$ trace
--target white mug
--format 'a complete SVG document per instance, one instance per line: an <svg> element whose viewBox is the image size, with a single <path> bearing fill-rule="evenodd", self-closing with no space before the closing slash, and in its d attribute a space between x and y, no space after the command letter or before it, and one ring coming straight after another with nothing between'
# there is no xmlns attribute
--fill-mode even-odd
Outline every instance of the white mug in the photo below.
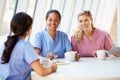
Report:
<svg viewBox="0 0 120 80"><path fill-rule="evenodd" d="M40 58L40 62L43 66L43 67L47 68L51 67L52 62L51 61L50 59L44 58Z"/></svg>
<svg viewBox="0 0 120 80"><path fill-rule="evenodd" d="M75 51L69 51L65 53L65 58L67 61L71 61L69 62L75 61L75 56L77 52Z"/></svg>
<svg viewBox="0 0 120 80"><path fill-rule="evenodd" d="M104 50L98 50L93 52L93 56L98 58L100 60L104 60L106 56L107 53L108 55L108 51ZM95 56L95 54L96 54L96 55Z"/></svg>

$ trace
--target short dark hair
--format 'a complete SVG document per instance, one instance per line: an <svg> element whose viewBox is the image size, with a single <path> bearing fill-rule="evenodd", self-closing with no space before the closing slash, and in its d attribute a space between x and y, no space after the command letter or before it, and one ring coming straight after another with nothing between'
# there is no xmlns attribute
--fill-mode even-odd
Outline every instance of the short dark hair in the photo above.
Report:
<svg viewBox="0 0 120 80"><path fill-rule="evenodd" d="M61 19L61 15L59 11L57 10L49 10L46 15L46 21L48 19L49 15L49 14L54 13L58 14L59 18L60 21Z"/></svg>

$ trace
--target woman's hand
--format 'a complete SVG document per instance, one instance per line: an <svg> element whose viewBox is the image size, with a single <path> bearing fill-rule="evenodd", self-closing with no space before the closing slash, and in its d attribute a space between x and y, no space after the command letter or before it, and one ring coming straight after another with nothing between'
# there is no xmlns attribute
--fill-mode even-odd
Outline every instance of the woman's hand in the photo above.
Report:
<svg viewBox="0 0 120 80"><path fill-rule="evenodd" d="M120 52L118 52L116 53L115 54L116 57L120 57Z"/></svg>
<svg viewBox="0 0 120 80"><path fill-rule="evenodd" d="M52 72L56 72L58 65L55 63L54 62L51 66L52 68Z"/></svg>
<svg viewBox="0 0 120 80"><path fill-rule="evenodd" d="M58 56L53 53L50 53L45 57L51 60L57 58Z"/></svg>
<svg viewBox="0 0 120 80"><path fill-rule="evenodd" d="M80 58L80 53L76 53L75 55L75 59L77 62Z"/></svg>

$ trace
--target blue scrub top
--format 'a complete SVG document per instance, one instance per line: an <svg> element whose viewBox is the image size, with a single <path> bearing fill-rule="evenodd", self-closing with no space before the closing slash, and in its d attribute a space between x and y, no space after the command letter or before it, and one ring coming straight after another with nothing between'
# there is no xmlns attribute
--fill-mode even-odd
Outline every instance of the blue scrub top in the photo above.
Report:
<svg viewBox="0 0 120 80"><path fill-rule="evenodd" d="M40 55L44 57L48 56L46 55L52 52L58 56L60 58L64 58L64 53L72 49L71 44L67 35L67 34L61 31L56 31L56 36L55 40L53 39L47 31L47 29L43 30L43 31L36 34L34 42L34 47L36 47L40 49Z"/></svg>
<svg viewBox="0 0 120 80"><path fill-rule="evenodd" d="M12 52L11 57L9 63L9 72L6 80L31 80L31 70L32 70L30 66L30 64L34 61L39 59L37 56L33 46L28 42L25 41L20 39L16 44Z"/></svg>
<svg viewBox="0 0 120 80"><path fill-rule="evenodd" d="M1 76L2 80L6 80L7 75L8 77L9 69L9 64L8 63L3 65L3 64L0 63L0 78ZM1 63L1 59L3 51L5 47L4 48L4 44L3 43L0 47L0 61Z"/></svg>

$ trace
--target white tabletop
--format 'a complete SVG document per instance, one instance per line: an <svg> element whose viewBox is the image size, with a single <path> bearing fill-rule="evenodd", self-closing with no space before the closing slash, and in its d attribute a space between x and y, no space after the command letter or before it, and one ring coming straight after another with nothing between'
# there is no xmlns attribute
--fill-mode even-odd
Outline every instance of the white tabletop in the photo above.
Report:
<svg viewBox="0 0 120 80"><path fill-rule="evenodd" d="M48 80L78 80L82 79L87 80L101 80L99 79L106 80L120 80L120 58L109 58L102 61L97 59L98 58L92 58L86 57L88 58L81 58L78 62L76 61L72 62L68 64L60 65L58 65L58 69L57 72L51 74L45 77L42 77L38 75L33 71L31 74L32 78L32 80L41 80L39 79ZM60 60L65 60L63 59L57 59Z"/></svg>

